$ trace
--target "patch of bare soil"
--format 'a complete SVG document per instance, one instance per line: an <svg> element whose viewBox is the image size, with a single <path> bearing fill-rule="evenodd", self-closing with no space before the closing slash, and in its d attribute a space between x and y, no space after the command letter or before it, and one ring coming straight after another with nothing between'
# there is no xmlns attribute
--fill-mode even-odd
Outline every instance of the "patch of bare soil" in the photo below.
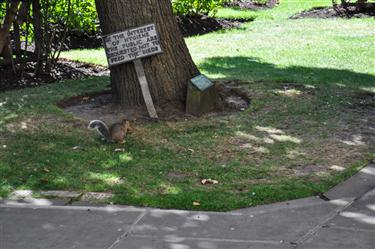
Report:
<svg viewBox="0 0 375 249"><path fill-rule="evenodd" d="M322 168L315 164L313 169L318 171L313 173L325 174L333 171L341 171L359 160L363 159L367 153L373 153L375 146L375 94L368 92L362 92L353 96L351 101L341 110L337 112L337 116L333 117L336 123L336 127L332 134L331 138L326 141L326 143L322 143L321 146L317 152L323 154L322 158L327 162L326 168ZM299 167L297 170L301 174L305 174ZM370 162L375 159L375 158L369 158Z"/></svg>
<svg viewBox="0 0 375 249"><path fill-rule="evenodd" d="M106 91L98 93L90 93L68 99L58 103L58 106L75 115L89 121L91 120L98 119L102 120L109 124L118 122L124 119L131 120L136 120L141 123L150 122L151 120L148 115L147 110L144 106L136 107L121 107L112 102L112 95L110 91ZM219 102L217 111L211 114L226 114L236 112L243 111L250 105L250 93L246 90L240 87L228 86L222 83L218 83L217 87L219 95ZM166 103L155 106L160 120L165 121L182 120L180 119L193 118L185 113L185 106L180 103Z"/></svg>
<svg viewBox="0 0 375 249"><path fill-rule="evenodd" d="M329 7L316 7L309 10L303 11L290 17L291 19L312 18L340 18L338 17L345 18L366 18L375 16L375 3L367 3L362 9L358 9L355 4L351 4L346 7L338 6L337 8Z"/></svg>
<svg viewBox="0 0 375 249"><path fill-rule="evenodd" d="M320 156L326 163L323 165L310 165L306 168L305 166L299 167L293 169L295 174L308 175L311 173L318 175L325 175L331 172L339 172L345 170L346 168L354 163L367 157L368 153L373 153L375 146L375 93L362 91L352 96L350 101L341 109L337 111L336 115L331 117L335 123L335 128L332 132L331 136L323 142L319 141L319 137L310 137L311 141L316 141L321 144L315 152L324 156ZM369 158L370 161L375 160L375 158Z"/></svg>
<svg viewBox="0 0 375 249"><path fill-rule="evenodd" d="M351 103L349 103L352 108L357 109L367 110L371 110L375 111L375 93L369 92L363 92L356 94L353 98Z"/></svg>
<svg viewBox="0 0 375 249"><path fill-rule="evenodd" d="M354 163L364 159L368 153L373 153L375 146L375 93L367 92L362 91L350 97L351 99L343 109L337 111L336 117L332 117L336 123L336 127L331 136L325 143L321 143L321 146L317 152L325 156L321 156L327 163L324 168L322 165L311 165L307 169L303 167L294 169L298 174L308 174L310 171L318 175L323 175L332 172L339 172L345 170L346 168ZM367 158L371 161L375 160L375 158ZM313 141L315 138L311 138Z"/></svg>
<svg viewBox="0 0 375 249"><path fill-rule="evenodd" d="M93 76L98 76L109 75L109 70L106 68L101 66L78 62L66 60L61 60L57 63L52 65L49 73L35 73L35 62L29 62L24 65L20 64L15 64L16 72L14 70L12 66L0 66L0 92L8 90L15 89L30 87L36 87L45 84L52 83L58 81L70 79L79 79L88 77Z"/></svg>
<svg viewBox="0 0 375 249"><path fill-rule="evenodd" d="M239 0L235 1L232 1L225 4L225 6L230 7L238 7L242 9L246 9L255 10L266 8L272 8L279 4L279 0L269 0L265 2L257 0Z"/></svg>
<svg viewBox="0 0 375 249"><path fill-rule="evenodd" d="M346 117L347 123L351 123L348 125L342 124L343 128L343 131L340 135L341 140L344 144L355 147L369 145L375 148L375 93L367 92L362 92L353 96L352 101L348 103L348 107L346 111Z"/></svg>

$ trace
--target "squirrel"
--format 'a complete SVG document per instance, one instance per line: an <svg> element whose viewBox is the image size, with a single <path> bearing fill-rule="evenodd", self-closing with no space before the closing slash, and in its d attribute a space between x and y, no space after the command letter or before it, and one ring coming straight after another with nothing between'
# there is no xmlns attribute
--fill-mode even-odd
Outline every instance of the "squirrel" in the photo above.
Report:
<svg viewBox="0 0 375 249"><path fill-rule="evenodd" d="M128 120L124 120L120 123L118 123L112 124L108 129L108 126L103 121L99 120L93 120L88 124L88 129L95 129L103 139L107 142L114 143L123 144L125 143L125 139L127 134L133 131Z"/></svg>

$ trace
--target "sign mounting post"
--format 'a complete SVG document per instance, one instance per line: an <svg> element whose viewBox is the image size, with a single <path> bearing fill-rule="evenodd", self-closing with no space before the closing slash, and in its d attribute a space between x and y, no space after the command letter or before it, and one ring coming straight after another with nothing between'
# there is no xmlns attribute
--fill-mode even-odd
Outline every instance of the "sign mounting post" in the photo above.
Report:
<svg viewBox="0 0 375 249"><path fill-rule="evenodd" d="M141 88L143 97L149 114L151 118L158 118L152 98L142 62L140 58L143 58L162 53L159 36L158 35L155 24L151 24L135 28L120 32L108 35L103 37L105 49L109 67L112 67L121 64L133 61L138 78Z"/></svg>
<svg viewBox="0 0 375 249"><path fill-rule="evenodd" d="M148 112L151 118L158 119L158 116L154 106L152 98L146 77L141 59L138 59L134 61L134 63L136 71L139 81L144 99Z"/></svg>

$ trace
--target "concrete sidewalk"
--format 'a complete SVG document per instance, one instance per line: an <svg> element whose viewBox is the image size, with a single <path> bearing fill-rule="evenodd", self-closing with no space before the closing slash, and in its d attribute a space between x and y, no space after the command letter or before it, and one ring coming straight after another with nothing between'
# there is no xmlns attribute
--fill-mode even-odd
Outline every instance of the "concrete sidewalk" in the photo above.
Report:
<svg viewBox="0 0 375 249"><path fill-rule="evenodd" d="M375 245L375 166L369 166L353 177L325 194L331 200L327 201L314 197L224 213L147 209L118 206L87 206L78 203L68 206L60 206L58 202L51 206L47 200L37 200L33 203L26 203L3 201L0 205L0 249L69 248L92 249L96 248L127 249L258 249L266 248L273 249L283 248L346 249L372 249Z"/></svg>

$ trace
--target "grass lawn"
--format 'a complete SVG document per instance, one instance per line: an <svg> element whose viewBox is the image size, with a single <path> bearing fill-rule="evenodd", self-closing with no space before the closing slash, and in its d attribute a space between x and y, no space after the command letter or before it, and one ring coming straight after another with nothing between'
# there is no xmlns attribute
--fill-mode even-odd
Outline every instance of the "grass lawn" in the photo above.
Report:
<svg viewBox="0 0 375 249"><path fill-rule="evenodd" d="M237 29L217 32L187 39L188 46L195 61L203 73L216 80L237 80L252 93L251 107L244 112L226 116L139 125L124 146L126 152L113 152L118 146L101 143L94 133L86 129L87 122L71 115L58 108L55 104L58 100L88 92L102 90L108 85L109 78L105 77L63 82L36 88L0 93L0 195L5 196L15 189L50 190L68 190L104 192L111 192L116 195L111 201L115 203L170 208L222 211L309 196L326 190L353 174L375 157L375 110L374 19L368 19L311 19L291 20L287 18L296 12L316 6L328 5L331 0L309 1L283 0L280 6L270 10L246 11L222 9L217 13L221 17L256 18L253 22L248 23ZM62 55L66 58L107 65L103 50L72 50ZM201 185L200 180L210 178L220 181L218 185ZM201 206L194 206L192 202L199 202Z"/></svg>

